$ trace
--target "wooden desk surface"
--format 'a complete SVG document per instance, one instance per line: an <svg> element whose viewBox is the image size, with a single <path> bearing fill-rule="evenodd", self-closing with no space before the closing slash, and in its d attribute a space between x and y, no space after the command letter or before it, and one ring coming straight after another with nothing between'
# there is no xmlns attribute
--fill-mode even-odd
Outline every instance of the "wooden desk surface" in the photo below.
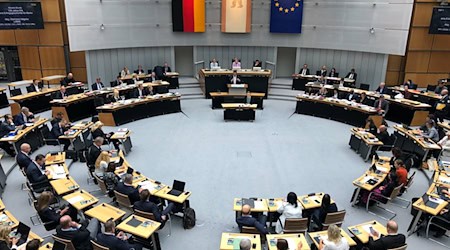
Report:
<svg viewBox="0 0 450 250"><path fill-rule="evenodd" d="M257 109L257 104L253 104L237 103L222 103L221 105L223 109L253 109L253 110Z"/></svg>
<svg viewBox="0 0 450 250"><path fill-rule="evenodd" d="M253 76L251 75L270 77L272 73L272 71L268 69L266 69L259 71L254 71L250 69L238 69L236 74L243 76ZM200 72L201 75L206 76L225 75L232 75L234 70L225 69L215 70L201 69Z"/></svg>
<svg viewBox="0 0 450 250"><path fill-rule="evenodd" d="M27 127L23 129L20 129L16 135L14 136L10 136L1 138L0 141L1 142L16 142L18 141L24 136L33 130L42 125L48 121L48 119L41 118L39 121L35 121L32 126Z"/></svg>
<svg viewBox="0 0 450 250"><path fill-rule="evenodd" d="M0 211L3 211L5 208L5 206L2 200L0 198Z"/></svg>
<svg viewBox="0 0 450 250"><path fill-rule="evenodd" d="M268 200L266 199L259 199L254 201L254 207L252 208L251 209L252 212L266 212L269 210L268 205ZM242 211L242 198L234 198L233 205L233 211Z"/></svg>
<svg viewBox="0 0 450 250"><path fill-rule="evenodd" d="M10 97L8 99L16 102L20 102L24 100L40 96L45 95L59 91L59 89L53 88L45 88L47 89L42 89L42 91L40 92L32 92Z"/></svg>
<svg viewBox="0 0 450 250"><path fill-rule="evenodd" d="M433 215L438 215L448 204L449 203L440 199L438 200L443 201L435 208L429 207L424 204L422 198L420 198L415 202L413 203L413 207L426 213Z"/></svg>
<svg viewBox="0 0 450 250"><path fill-rule="evenodd" d="M134 183L133 184L134 187L136 187L140 184L141 188L146 189L150 192L151 195L154 195L162 189L166 187L167 185L161 183L157 183L155 180L147 179L146 180Z"/></svg>
<svg viewBox="0 0 450 250"><path fill-rule="evenodd" d="M254 250L262 250L261 241L260 235L252 234L232 233L222 233L221 241L220 246L220 250L232 250L239 249L239 245L241 240L245 238L249 239L250 240L252 245L255 243L256 247L251 249Z"/></svg>
<svg viewBox="0 0 450 250"><path fill-rule="evenodd" d="M410 89L408 89L408 93L409 92L413 94L422 96L434 99L436 100L440 100L442 97L441 95L437 94L432 91L427 91L422 93L420 90ZM405 90L403 86L396 86L392 87L387 87L396 91L404 92Z"/></svg>
<svg viewBox="0 0 450 250"><path fill-rule="evenodd" d="M318 232L308 232L308 234L312 240L314 244L318 247L320 242L317 242L315 238L318 237L322 238L327 239L327 231L320 231ZM345 238L351 247L352 246L356 246L356 242L341 228L340 230L341 232L341 236Z"/></svg>
<svg viewBox="0 0 450 250"><path fill-rule="evenodd" d="M322 76L312 75L295 74L297 73L293 74L292 73L292 78L297 79L305 79L314 80L322 78L320 77ZM338 77L332 77L326 76L323 78L327 80L342 81L352 83L356 81L353 79Z"/></svg>
<svg viewBox="0 0 450 250"><path fill-rule="evenodd" d="M364 244L368 243L370 234L370 230L369 228L371 227L381 235L388 235L386 227L375 220L372 221L369 221L364 223L353 226L348 227L349 232L353 234L356 238Z"/></svg>
<svg viewBox="0 0 450 250"><path fill-rule="evenodd" d="M380 141L378 139L376 136L362 128L352 128L351 131L356 137L361 139L362 140L363 140L366 145L381 146L384 144Z"/></svg>
<svg viewBox="0 0 450 250"><path fill-rule="evenodd" d="M277 250L277 246L276 245L278 239L284 239L288 242L289 248L291 250L310 250L310 248L305 236L302 234L278 234L280 235L272 234L265 235L267 236L266 237L268 242L268 250ZM297 246L301 241L302 245L301 249L297 248Z"/></svg>
<svg viewBox="0 0 450 250"><path fill-rule="evenodd" d="M268 209L269 212L275 212L279 209L278 208L282 206L284 201L284 198L276 198L272 199L267 199ZM300 203L299 205L301 205Z"/></svg>
<svg viewBox="0 0 450 250"><path fill-rule="evenodd" d="M97 203L98 199L85 190L79 190L81 191L76 191L70 194L63 196L64 201L65 200L78 210L82 210Z"/></svg>
<svg viewBox="0 0 450 250"><path fill-rule="evenodd" d="M217 97L225 97L232 96L243 97L247 95L245 94L231 94L228 92L210 92L210 94L212 98ZM249 93L251 97L261 97L259 98L265 97L265 93L253 92L249 92L248 95Z"/></svg>
<svg viewBox="0 0 450 250"><path fill-rule="evenodd" d="M430 196L434 197L435 198L440 198L440 194L438 192L437 187L445 186L447 185L435 184L437 183L432 183L428 189L426 193L427 194ZM450 200L450 196L445 194L445 197ZM447 186L450 187L450 185Z"/></svg>
<svg viewBox="0 0 450 250"><path fill-rule="evenodd" d="M441 148L439 145L430 139L425 138L420 135L420 131L418 129L410 130L407 129L399 125L393 125L394 129L399 133L406 136L415 141L424 149L433 150L440 150Z"/></svg>
<svg viewBox="0 0 450 250"><path fill-rule="evenodd" d="M49 152L46 156L46 158L45 165L49 165L53 164L64 163L66 158L66 153L64 152L58 152L58 154L56 155L51 155Z"/></svg>
<svg viewBox="0 0 450 250"><path fill-rule="evenodd" d="M49 102L52 104L63 104L67 105L81 101L94 97L94 94L93 94L80 93L78 94L71 95L63 99L55 99Z"/></svg>
<svg viewBox="0 0 450 250"><path fill-rule="evenodd" d="M68 130L62 135L57 138L62 139L64 139L73 140L77 138L83 131L81 130L75 130L69 129L71 130Z"/></svg>
<svg viewBox="0 0 450 250"><path fill-rule="evenodd" d="M60 80L65 78L67 76L63 75L52 75L50 76L46 76L41 78L41 80L46 81Z"/></svg>
<svg viewBox="0 0 450 250"><path fill-rule="evenodd" d="M387 175L386 173L384 174L377 174L370 171L366 171L366 173L355 180L353 181L353 185L361 188L368 191L372 191L372 190L383 182ZM375 183L372 185L368 183L366 183L370 180L375 180Z"/></svg>
<svg viewBox="0 0 450 250"><path fill-rule="evenodd" d="M33 82L33 80L20 80L22 81L18 81L12 82L7 84L7 86L12 87L16 87L26 85L32 84Z"/></svg>
<svg viewBox="0 0 450 250"><path fill-rule="evenodd" d="M70 127L70 129L75 130L84 130L93 126L94 124L93 122L89 122L83 121L84 122L79 122Z"/></svg>
<svg viewBox="0 0 450 250"><path fill-rule="evenodd" d="M307 195L303 195L298 197L298 201L300 202L304 209L312 209L316 208L321 207L322 201L322 199L325 194L325 193L321 192L323 193L315 193L315 194L311 196ZM330 203L334 203L336 202L332 199L331 199Z"/></svg>
<svg viewBox="0 0 450 250"><path fill-rule="evenodd" d="M127 138L131 136L131 131L129 130L125 132L123 132L119 131L115 132L114 133L111 137L110 139L117 139L122 140Z"/></svg>
<svg viewBox="0 0 450 250"><path fill-rule="evenodd" d="M322 103L337 106L351 110L355 110L372 115L379 115L374 107L358 103L353 102L343 99L326 98L322 98L317 96L310 96L305 94L301 94L296 97L298 101L306 101Z"/></svg>
<svg viewBox="0 0 450 250"><path fill-rule="evenodd" d="M154 194L156 195L155 196L177 203L181 204L185 202L191 195L192 193L189 191L185 191L181 194L179 196L175 196L168 193L173 189L169 186L166 186Z"/></svg>
<svg viewBox="0 0 450 250"><path fill-rule="evenodd" d="M434 173L433 182L435 183L443 185L450 186L450 172L442 171L437 171Z"/></svg>
<svg viewBox="0 0 450 250"><path fill-rule="evenodd" d="M15 229L19 224L19 220L18 220L7 210L3 210L5 211L0 212L0 225L8 225L13 229Z"/></svg>
<svg viewBox="0 0 450 250"><path fill-rule="evenodd" d="M161 223L154 221L135 215L131 215L119 224L116 228L123 231L142 238L147 239L160 227ZM127 224L129 221L133 219L133 218L137 220L141 221L141 224L136 227L131 226Z"/></svg>
<svg viewBox="0 0 450 250"><path fill-rule="evenodd" d="M112 221L117 221L121 219L126 213L126 212L120 209L110 205L106 203L102 203L84 212L84 214L85 214L93 218L97 218L100 222L105 223L110 219L114 220Z"/></svg>
<svg viewBox="0 0 450 250"><path fill-rule="evenodd" d="M450 131L450 124L447 122L438 122L438 126L439 126L446 130L446 131Z"/></svg>
<svg viewBox="0 0 450 250"><path fill-rule="evenodd" d="M67 175L69 175L69 171L65 163L61 163L63 164L54 164L48 165L47 164L46 169L51 173L47 176L49 180L56 179L66 178ZM61 168L64 170L64 174L62 173ZM56 174L55 172L56 170Z"/></svg>
<svg viewBox="0 0 450 250"><path fill-rule="evenodd" d="M115 102L97 107L97 110L108 110L112 111L130 107L147 103L160 101L167 100L179 100L181 96L180 94L168 93L164 94L159 94L146 96L145 98L137 98L129 99L122 101Z"/></svg>
<svg viewBox="0 0 450 250"><path fill-rule="evenodd" d="M60 195L75 191L76 190L80 188L80 187L72 177L69 177L69 179L65 178L66 179L62 179L54 180L50 181L50 183L54 189L57 194Z"/></svg>

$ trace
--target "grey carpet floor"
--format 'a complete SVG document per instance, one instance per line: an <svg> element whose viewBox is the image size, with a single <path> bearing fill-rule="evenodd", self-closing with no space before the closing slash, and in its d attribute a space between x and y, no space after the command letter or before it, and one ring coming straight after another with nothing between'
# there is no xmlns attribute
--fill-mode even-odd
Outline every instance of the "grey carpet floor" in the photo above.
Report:
<svg viewBox="0 0 450 250"><path fill-rule="evenodd" d="M234 220L233 197L257 197L266 198L285 197L290 190L300 195L315 192L328 192L337 203L339 209L346 209L347 213L344 227L375 219L382 223L386 222L382 219L367 213L361 208L351 207L349 201L354 188L351 182L363 173L370 166L348 147L351 126L329 120L294 114L295 102L265 100L265 109L257 111L256 122L223 122L223 110L211 110L211 100L187 100L182 102L182 113L173 114L146 119L123 125L133 131L132 140L134 146L127 159L135 169L139 170L148 177L170 185L174 179L187 181L186 189L192 192L190 201L197 214L197 226L190 230L183 230L180 219L175 218L172 227L172 236L166 237L167 228L163 229L160 236L163 249L183 249L187 250L218 249L222 232L239 232ZM20 220L30 224L29 217L33 211L26 201L26 192L20 190L20 186L24 178L16 168L11 172L3 199L7 207ZM91 190L97 187L86 183L87 172L84 164L78 162L71 165L70 173L84 189ZM403 197L407 199L420 196L426 191L429 185L425 174L419 172L412 188ZM408 249L446 249L424 238L413 235L407 239ZM399 224L401 233L405 233L411 219L410 208L404 209L389 205L389 208L397 212L396 220ZM1 162L7 170L12 164L12 159L6 156ZM40 226L36 226L31 229L41 235L49 234ZM50 147L44 147L35 153L50 151ZM51 112L45 112L40 115L48 118ZM450 241L447 236L446 243L450 246ZM117 128L104 128L113 131Z"/></svg>

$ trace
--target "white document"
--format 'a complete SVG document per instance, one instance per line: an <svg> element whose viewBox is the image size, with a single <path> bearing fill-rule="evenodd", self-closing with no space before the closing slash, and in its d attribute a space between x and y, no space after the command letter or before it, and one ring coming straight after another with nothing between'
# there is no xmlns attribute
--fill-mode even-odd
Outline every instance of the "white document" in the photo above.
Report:
<svg viewBox="0 0 450 250"><path fill-rule="evenodd" d="M79 202L83 200L82 196L78 196L80 195L73 197L67 200L68 203L73 204Z"/></svg>
<svg viewBox="0 0 450 250"><path fill-rule="evenodd" d="M66 173L53 173L52 175L52 179L61 179L66 178Z"/></svg>
<svg viewBox="0 0 450 250"><path fill-rule="evenodd" d="M53 167L53 172L56 174L63 174L65 175L66 173L64 167L61 165L51 165L52 169Z"/></svg>
<svg viewBox="0 0 450 250"><path fill-rule="evenodd" d="M263 201L257 200L258 201L254 201L254 208L260 210L258 209L263 209L267 207Z"/></svg>

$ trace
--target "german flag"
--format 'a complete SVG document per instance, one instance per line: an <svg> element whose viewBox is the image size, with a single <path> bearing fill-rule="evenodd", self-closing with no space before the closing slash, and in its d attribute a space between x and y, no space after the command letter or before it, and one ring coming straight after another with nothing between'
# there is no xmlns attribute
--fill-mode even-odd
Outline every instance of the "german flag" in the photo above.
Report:
<svg viewBox="0 0 450 250"><path fill-rule="evenodd" d="M173 32L205 32L205 0L172 0L172 12Z"/></svg>

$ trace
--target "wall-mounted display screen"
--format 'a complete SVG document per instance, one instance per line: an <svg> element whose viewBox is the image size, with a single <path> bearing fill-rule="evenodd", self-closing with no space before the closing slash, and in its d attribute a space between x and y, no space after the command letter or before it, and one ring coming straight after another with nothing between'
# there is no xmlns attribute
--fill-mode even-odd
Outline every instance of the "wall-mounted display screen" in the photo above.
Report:
<svg viewBox="0 0 450 250"><path fill-rule="evenodd" d="M432 34L445 34L450 35L450 7L446 6L444 7L435 7L433 8L433 12L429 29L429 33Z"/></svg>
<svg viewBox="0 0 450 250"><path fill-rule="evenodd" d="M0 29L43 29L44 27L43 19L42 15L41 2L0 2Z"/></svg>

